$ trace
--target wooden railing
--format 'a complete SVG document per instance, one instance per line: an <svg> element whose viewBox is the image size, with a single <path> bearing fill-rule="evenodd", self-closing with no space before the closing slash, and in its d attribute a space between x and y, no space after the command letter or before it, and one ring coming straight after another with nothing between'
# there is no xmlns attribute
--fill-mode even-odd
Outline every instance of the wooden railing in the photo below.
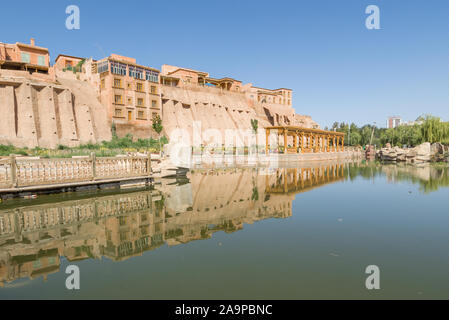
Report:
<svg viewBox="0 0 449 320"><path fill-rule="evenodd" d="M12 182L11 169L11 161L8 159L0 159L0 188L4 188L11 187Z"/></svg>
<svg viewBox="0 0 449 320"><path fill-rule="evenodd" d="M135 193L94 198L89 199L68 201L55 204L46 204L20 208L0 210L0 237L11 235L15 233L21 234L38 231L47 231L56 228L63 227L67 227L90 221L137 212L143 210L147 211L152 208L151 194L148 192Z"/></svg>
<svg viewBox="0 0 449 320"><path fill-rule="evenodd" d="M0 189L59 184L94 181L113 179L150 176L151 172L151 161L150 156L146 157L108 157L96 158L94 154L89 157L61 159L17 158L13 155L5 159L0 159Z"/></svg>

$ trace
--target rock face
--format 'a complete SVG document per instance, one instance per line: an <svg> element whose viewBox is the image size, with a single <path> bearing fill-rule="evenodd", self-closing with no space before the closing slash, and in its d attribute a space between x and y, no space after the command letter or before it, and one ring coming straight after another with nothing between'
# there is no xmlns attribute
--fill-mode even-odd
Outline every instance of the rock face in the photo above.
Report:
<svg viewBox="0 0 449 320"><path fill-rule="evenodd" d="M292 107L282 105L254 103L249 101L243 92L222 92L214 88L195 87L181 88L164 86L161 88L164 130L167 136L176 140L181 138L186 144L195 145L202 143L210 145L215 144L219 146L233 144L228 138L230 133L235 135L235 139L239 139L245 145L249 145L248 139L254 136L252 132L251 119L257 119L259 128L258 144L265 144L265 134L264 127L281 125L300 126L310 128L320 128L309 116L297 115Z"/></svg>
<svg viewBox="0 0 449 320"><path fill-rule="evenodd" d="M15 73L0 71L0 108L2 115L0 119L0 144L10 144L20 147L35 148L33 147L55 148L59 145L76 146L81 143L98 142L111 139L111 133L106 114L103 107L96 98L96 94L88 84L78 81L54 82L51 78L45 79L31 76L25 72L19 71Z"/></svg>
<svg viewBox="0 0 449 320"><path fill-rule="evenodd" d="M377 154L377 158L382 161L387 162L403 162L418 163L440 161L444 161L448 162L449 158L444 146L439 143L431 144L427 142L413 148L407 149L396 147L392 148L387 145L387 147L380 150Z"/></svg>

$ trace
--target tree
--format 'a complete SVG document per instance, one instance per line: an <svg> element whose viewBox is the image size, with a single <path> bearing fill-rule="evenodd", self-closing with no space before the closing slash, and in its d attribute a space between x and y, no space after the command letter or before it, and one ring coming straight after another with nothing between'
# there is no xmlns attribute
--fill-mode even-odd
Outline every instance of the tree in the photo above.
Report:
<svg viewBox="0 0 449 320"><path fill-rule="evenodd" d="M421 126L421 131L423 140L431 143L440 142L447 142L449 134L449 127L447 123L443 123L440 118L429 115L427 115L424 121Z"/></svg>
<svg viewBox="0 0 449 320"><path fill-rule="evenodd" d="M338 122L334 122L332 126L332 130L334 130L338 128L339 127L339 123Z"/></svg>
<svg viewBox="0 0 449 320"><path fill-rule="evenodd" d="M112 122L111 131L112 137L114 140L117 139L117 133L116 126L115 122Z"/></svg>
<svg viewBox="0 0 449 320"><path fill-rule="evenodd" d="M160 149L159 151L161 156L162 149L161 144L160 132L161 133L163 129L162 123L162 120L158 114L155 114L152 119L152 126L153 130L158 134L159 145Z"/></svg>
<svg viewBox="0 0 449 320"><path fill-rule="evenodd" d="M256 151L258 155L258 134L257 136L258 130L258 120L256 119L251 119L251 125L256 138Z"/></svg>

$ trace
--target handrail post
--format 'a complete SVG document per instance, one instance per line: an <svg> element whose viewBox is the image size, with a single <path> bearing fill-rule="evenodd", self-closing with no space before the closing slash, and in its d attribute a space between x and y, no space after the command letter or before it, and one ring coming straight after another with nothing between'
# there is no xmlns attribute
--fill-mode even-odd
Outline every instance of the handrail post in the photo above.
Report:
<svg viewBox="0 0 449 320"><path fill-rule="evenodd" d="M92 181L95 181L97 177L96 172L96 155L93 151L91 154L92 170Z"/></svg>
<svg viewBox="0 0 449 320"><path fill-rule="evenodd" d="M152 172L151 163L151 154L152 153L148 152L147 161L147 169L148 173L147 171L148 176L151 176L151 170Z"/></svg>
<svg viewBox="0 0 449 320"><path fill-rule="evenodd" d="M17 165L16 156L12 154L11 156L10 154L10 162L11 174L11 178L12 188L17 188L18 184L17 177Z"/></svg>

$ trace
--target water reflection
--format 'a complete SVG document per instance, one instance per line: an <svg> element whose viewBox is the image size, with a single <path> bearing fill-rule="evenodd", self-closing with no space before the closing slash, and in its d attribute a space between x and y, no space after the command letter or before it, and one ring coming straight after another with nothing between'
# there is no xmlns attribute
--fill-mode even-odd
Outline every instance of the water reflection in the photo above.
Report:
<svg viewBox="0 0 449 320"><path fill-rule="evenodd" d="M292 217L292 202L297 194L336 182L355 179L359 176L370 179L383 174L392 182L407 180L421 185L424 192L435 190L440 186L448 186L448 167L428 166L419 167L395 166L381 166L374 163L322 163L299 168L265 169L232 169L198 170L192 172L189 181L182 183L160 185L154 190L102 196L86 199L67 200L65 195L60 202L14 207L0 210L0 286L21 279L37 279L60 271L61 257L74 261L106 258L116 261L122 261L156 249L164 245L173 246L197 240L208 239L217 231L232 233L243 229L243 225L274 218L282 219Z"/></svg>
<svg viewBox="0 0 449 320"><path fill-rule="evenodd" d="M383 165L379 163L371 162L373 163L363 163L353 166L348 166L349 176L351 180L353 180L360 176L367 179L372 179L378 176L386 176L387 180L392 183L403 182L409 182L420 185L420 191L425 194L436 191L442 187L449 187L449 166L446 164L422 164L418 165L406 164L393 164Z"/></svg>

